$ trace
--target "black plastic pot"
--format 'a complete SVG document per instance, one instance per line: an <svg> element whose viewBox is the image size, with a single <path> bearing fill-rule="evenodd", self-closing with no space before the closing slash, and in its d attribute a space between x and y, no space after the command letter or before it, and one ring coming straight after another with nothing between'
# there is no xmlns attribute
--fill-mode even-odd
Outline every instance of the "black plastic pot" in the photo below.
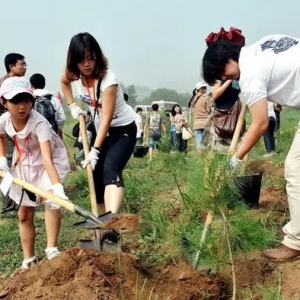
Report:
<svg viewBox="0 0 300 300"><path fill-rule="evenodd" d="M146 146L140 145L136 145L133 152L133 156L136 157L142 158L148 153L148 149L150 149Z"/></svg>
<svg viewBox="0 0 300 300"><path fill-rule="evenodd" d="M236 188L236 192L238 197L240 201L242 201L246 203L248 207L253 208L259 208L259 201L261 186L262 175L263 171L258 174L252 175L248 175L235 177L234 181Z"/></svg>

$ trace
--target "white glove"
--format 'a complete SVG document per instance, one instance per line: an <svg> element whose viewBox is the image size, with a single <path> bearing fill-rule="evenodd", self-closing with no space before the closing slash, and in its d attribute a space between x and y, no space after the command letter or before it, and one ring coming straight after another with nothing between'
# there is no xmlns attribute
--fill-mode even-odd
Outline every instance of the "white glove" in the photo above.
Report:
<svg viewBox="0 0 300 300"><path fill-rule="evenodd" d="M234 156L232 156L229 163L230 167L230 168L235 169L238 167L243 160L238 159L235 154Z"/></svg>
<svg viewBox="0 0 300 300"><path fill-rule="evenodd" d="M67 196L65 194L63 186L61 183L57 183L52 186L53 194L56 195L65 200L69 200ZM60 206L55 203L52 199L48 199L44 202L50 206L52 210L56 210L61 208Z"/></svg>
<svg viewBox="0 0 300 300"><path fill-rule="evenodd" d="M91 164L93 170L94 170L96 165L99 158L99 154L100 152L94 148L93 147L85 159L81 163L83 168L86 168L89 163Z"/></svg>
<svg viewBox="0 0 300 300"><path fill-rule="evenodd" d="M75 104L77 103L72 103L73 104L69 105L69 108L71 112L71 114L74 119L78 119L79 117L79 115L87 116L87 112L83 110L77 105Z"/></svg>
<svg viewBox="0 0 300 300"><path fill-rule="evenodd" d="M0 170L8 171L9 169L7 162L7 158L3 156L1 156L0 159Z"/></svg>

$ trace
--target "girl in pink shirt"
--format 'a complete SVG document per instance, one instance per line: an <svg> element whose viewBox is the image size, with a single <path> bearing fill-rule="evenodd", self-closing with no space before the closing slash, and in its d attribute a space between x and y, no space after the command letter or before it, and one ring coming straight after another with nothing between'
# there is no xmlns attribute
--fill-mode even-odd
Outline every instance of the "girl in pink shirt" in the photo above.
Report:
<svg viewBox="0 0 300 300"><path fill-rule="evenodd" d="M12 163L12 175L36 186L42 189L55 194L65 199L69 199L65 195L63 186L61 183L66 177L69 171L69 166L67 153L58 135L52 130L49 122L40 114L36 111L32 109L34 101L33 93L30 89L30 83L23 77L10 77L4 81L0 89L0 96L8 111L0 117L0 169L8 171L7 160L5 156L6 133L14 140L15 146ZM49 199L39 199L36 195L13 184L10 189L10 196L19 206L18 214L20 234L24 257L22 268L27 269L31 264L38 262L34 252L35 230L33 220L35 207L43 200L45 200L45 221L47 236L47 247L45 250L47 258L52 259L61 253L57 250L57 240L60 229L61 221L61 211L59 206Z"/></svg>

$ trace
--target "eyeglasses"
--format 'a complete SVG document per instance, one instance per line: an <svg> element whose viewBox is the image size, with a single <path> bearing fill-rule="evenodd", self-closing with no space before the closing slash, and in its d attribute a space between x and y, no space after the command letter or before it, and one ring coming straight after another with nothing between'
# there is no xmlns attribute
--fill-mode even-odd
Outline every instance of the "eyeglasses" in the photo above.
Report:
<svg viewBox="0 0 300 300"><path fill-rule="evenodd" d="M15 64L17 66L28 67L28 64L25 62L22 62Z"/></svg>

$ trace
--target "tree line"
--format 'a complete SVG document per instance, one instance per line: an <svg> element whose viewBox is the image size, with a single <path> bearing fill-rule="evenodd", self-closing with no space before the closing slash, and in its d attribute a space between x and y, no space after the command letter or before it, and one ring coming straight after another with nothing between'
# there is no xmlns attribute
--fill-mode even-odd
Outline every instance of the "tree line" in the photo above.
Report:
<svg viewBox="0 0 300 300"><path fill-rule="evenodd" d="M178 93L177 91L170 89L164 88L160 88L155 90L151 92L149 96L146 97L141 100L138 100L138 96L134 85L124 86L123 82L121 84L122 90L127 92L125 93L127 93L129 97L128 104L133 107L140 104L149 105L150 105L152 101L160 101L158 100L172 101L177 102L180 106L185 107L187 106L189 101L191 97L191 94L187 93Z"/></svg>

